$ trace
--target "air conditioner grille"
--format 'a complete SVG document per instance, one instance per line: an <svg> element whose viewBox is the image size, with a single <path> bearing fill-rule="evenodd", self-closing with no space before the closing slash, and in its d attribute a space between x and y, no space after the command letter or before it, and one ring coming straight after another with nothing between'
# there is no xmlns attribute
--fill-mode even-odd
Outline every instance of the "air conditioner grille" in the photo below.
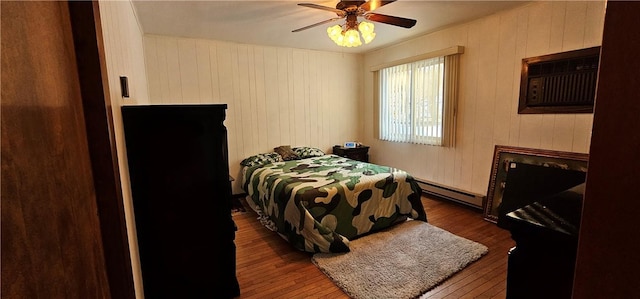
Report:
<svg viewBox="0 0 640 299"><path fill-rule="evenodd" d="M523 59L523 69L519 113L592 112L594 102L599 58L599 47L591 48L532 58Z"/></svg>

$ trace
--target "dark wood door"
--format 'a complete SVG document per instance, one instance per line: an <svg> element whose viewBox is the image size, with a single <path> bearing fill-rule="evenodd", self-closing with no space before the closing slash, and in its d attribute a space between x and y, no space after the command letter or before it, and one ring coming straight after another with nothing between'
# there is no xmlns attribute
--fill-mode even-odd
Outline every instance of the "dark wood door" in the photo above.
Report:
<svg viewBox="0 0 640 299"><path fill-rule="evenodd" d="M640 28L637 23L640 12L640 1L607 1L595 108L586 188L580 230L577 261L573 291L573 298L638 298L640 291L640 259L637 254L640 250L640 234L638 218L640 214L640 202L638 198L638 186L640 186L640 160L638 156L640 149L640 100L640 77L638 73L640 66Z"/></svg>
<svg viewBox="0 0 640 299"><path fill-rule="evenodd" d="M67 2L13 2L1 1L2 39L1 102L1 167L2 171L1 190L2 194L1 219L1 268L2 298L110 298L92 168L84 116L79 75L76 60L69 8Z"/></svg>

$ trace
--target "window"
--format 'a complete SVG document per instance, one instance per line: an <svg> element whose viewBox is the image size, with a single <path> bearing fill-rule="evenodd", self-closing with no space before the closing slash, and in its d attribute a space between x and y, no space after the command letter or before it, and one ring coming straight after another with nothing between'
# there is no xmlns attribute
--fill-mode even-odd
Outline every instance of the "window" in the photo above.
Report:
<svg viewBox="0 0 640 299"><path fill-rule="evenodd" d="M378 79L379 95L379 138L387 141L412 143L443 146L453 146L455 131L455 111L458 55L445 55L394 65L379 68L376 73Z"/></svg>

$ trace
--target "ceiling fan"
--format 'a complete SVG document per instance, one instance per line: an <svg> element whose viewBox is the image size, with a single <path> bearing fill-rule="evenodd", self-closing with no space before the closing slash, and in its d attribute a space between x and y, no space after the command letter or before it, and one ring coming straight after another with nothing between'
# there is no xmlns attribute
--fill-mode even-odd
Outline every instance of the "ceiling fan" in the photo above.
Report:
<svg viewBox="0 0 640 299"><path fill-rule="evenodd" d="M335 8L309 3L299 3L298 5L306 7L329 11L336 13L337 17L303 27L292 31L293 32L297 32L317 26L346 18L346 30L357 27L357 18L362 17L367 20L407 28L411 28L416 24L416 20L405 18L375 13L372 11L380 7L396 1L396 0L387 1L373 0L367 1L342 1L338 2Z"/></svg>

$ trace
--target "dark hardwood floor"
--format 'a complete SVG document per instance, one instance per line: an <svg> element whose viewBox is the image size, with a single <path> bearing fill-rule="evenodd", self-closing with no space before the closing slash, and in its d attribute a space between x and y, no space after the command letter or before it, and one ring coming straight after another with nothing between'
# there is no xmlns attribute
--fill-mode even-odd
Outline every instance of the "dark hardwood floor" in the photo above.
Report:
<svg viewBox="0 0 640 299"><path fill-rule="evenodd" d="M311 262L311 254L298 251L292 247L277 234L266 229L259 222L255 213L247 207L245 213L235 213L233 217L238 227L236 235L237 257L237 275L241 291L240 299L260 298L350 298L318 269ZM423 196L422 200L430 223L458 235L483 244L489 248L489 253L431 290L420 298L505 298L506 287L507 253L515 244L510 237L510 233L483 219L481 211L473 209L447 201Z"/></svg>

